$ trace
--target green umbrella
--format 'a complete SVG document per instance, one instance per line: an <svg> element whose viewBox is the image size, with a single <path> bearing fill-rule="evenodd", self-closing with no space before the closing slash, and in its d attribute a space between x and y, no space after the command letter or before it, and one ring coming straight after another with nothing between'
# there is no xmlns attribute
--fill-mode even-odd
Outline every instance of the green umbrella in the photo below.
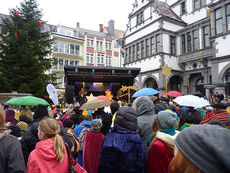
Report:
<svg viewBox="0 0 230 173"><path fill-rule="evenodd" d="M45 100L37 97L31 96L25 96L23 97L19 97L13 98L7 101L6 103L14 105L35 105L35 106L39 104L45 105L49 105L49 103Z"/></svg>

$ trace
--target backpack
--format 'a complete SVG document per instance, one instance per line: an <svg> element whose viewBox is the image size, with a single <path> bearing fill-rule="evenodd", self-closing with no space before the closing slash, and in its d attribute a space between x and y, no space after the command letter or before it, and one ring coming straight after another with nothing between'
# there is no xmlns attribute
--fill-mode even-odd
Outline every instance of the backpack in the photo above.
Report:
<svg viewBox="0 0 230 173"><path fill-rule="evenodd" d="M80 147L80 151L83 151L83 146L84 138L85 134L91 129L88 127L84 127L80 133L79 136L78 140L79 138Z"/></svg>
<svg viewBox="0 0 230 173"><path fill-rule="evenodd" d="M72 129L68 129L67 132L67 134L70 140L68 141L71 141L71 145L69 146L71 153L71 155L74 157L72 158L77 158L80 148L80 145L77 137L75 133Z"/></svg>

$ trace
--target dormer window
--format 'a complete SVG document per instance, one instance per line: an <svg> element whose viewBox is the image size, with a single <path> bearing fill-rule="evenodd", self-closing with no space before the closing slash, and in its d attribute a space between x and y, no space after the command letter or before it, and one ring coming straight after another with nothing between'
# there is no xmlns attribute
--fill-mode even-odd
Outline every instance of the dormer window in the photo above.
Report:
<svg viewBox="0 0 230 173"><path fill-rule="evenodd" d="M136 23L137 25L143 23L144 21L144 12L143 11L141 12L138 14L137 13Z"/></svg>
<svg viewBox="0 0 230 173"><path fill-rule="evenodd" d="M186 13L186 10L185 1L181 3L181 15L182 15Z"/></svg>

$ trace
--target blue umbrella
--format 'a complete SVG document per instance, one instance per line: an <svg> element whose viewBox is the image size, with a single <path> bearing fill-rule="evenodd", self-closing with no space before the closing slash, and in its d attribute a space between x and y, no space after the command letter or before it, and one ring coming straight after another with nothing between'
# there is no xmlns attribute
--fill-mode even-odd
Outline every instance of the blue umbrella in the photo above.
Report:
<svg viewBox="0 0 230 173"><path fill-rule="evenodd" d="M136 92L132 95L132 98L135 98L141 96L149 96L154 95L159 93L160 92L152 88L144 88Z"/></svg>

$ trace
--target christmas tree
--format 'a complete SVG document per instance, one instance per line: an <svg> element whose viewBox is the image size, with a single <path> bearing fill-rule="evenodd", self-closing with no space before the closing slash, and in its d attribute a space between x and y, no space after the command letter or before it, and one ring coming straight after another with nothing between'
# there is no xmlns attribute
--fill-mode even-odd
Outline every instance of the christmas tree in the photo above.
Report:
<svg viewBox="0 0 230 173"><path fill-rule="evenodd" d="M42 13L38 6L36 0L25 0L24 2L20 3L20 7L16 7L16 9L11 9L9 16L3 19L5 35L1 35L0 48L0 79L1 85L4 85L4 87L0 87L2 92L16 91L30 93L34 95L39 97L44 96L46 92L46 88L47 84L56 82L55 74L48 73L52 66L53 61L50 56L51 48L53 41L50 36L50 32L44 30L45 23L42 19Z"/></svg>

